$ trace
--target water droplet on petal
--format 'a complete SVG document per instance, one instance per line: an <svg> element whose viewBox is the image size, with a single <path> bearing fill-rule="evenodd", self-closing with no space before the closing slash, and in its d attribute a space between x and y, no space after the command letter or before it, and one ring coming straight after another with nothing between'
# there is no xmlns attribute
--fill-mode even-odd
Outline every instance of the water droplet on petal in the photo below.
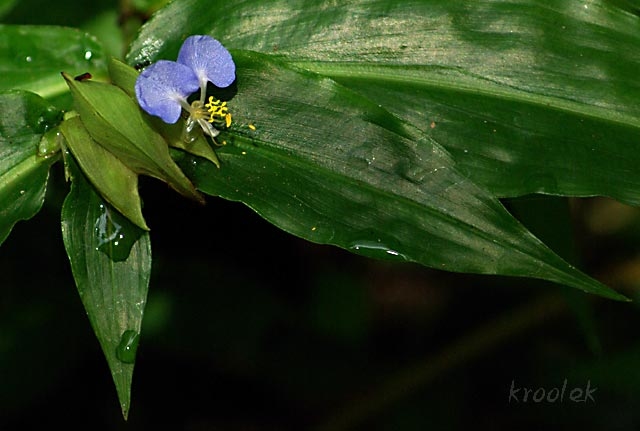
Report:
<svg viewBox="0 0 640 431"><path fill-rule="evenodd" d="M116 356L121 362L128 363L134 363L139 342L139 335L136 331L132 330L125 330L120 338L120 342L116 349Z"/></svg>

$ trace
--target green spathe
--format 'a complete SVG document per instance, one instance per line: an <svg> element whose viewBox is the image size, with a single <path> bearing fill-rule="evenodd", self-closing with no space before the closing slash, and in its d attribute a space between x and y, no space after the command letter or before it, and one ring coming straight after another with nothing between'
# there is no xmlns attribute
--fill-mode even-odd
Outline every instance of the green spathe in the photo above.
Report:
<svg viewBox="0 0 640 431"><path fill-rule="evenodd" d="M94 141L78 116L62 121L60 128L66 139L67 144L82 170L94 187L99 190L102 197L127 218L142 229L149 230L142 214L140 197L138 191L138 175L121 162L116 156Z"/></svg>
<svg viewBox="0 0 640 431"><path fill-rule="evenodd" d="M181 138L183 123L180 121L175 124L167 124L158 118L142 112L142 116L146 119L153 128L159 132L166 141L170 147L176 148L197 156L204 158L212 162L219 168L220 163L215 152L211 147L202 133L198 133L196 137L193 141L188 143ZM112 82L126 92L130 97L135 98L134 84L139 73L135 69L113 57L109 63L109 72Z"/></svg>
<svg viewBox="0 0 640 431"><path fill-rule="evenodd" d="M71 91L76 109L84 125L93 139L116 157L129 169L136 173L151 176L164 181L181 194L203 203L203 197L175 163L169 154L168 145L161 135L154 131L145 121L139 108L131 98L119 87L109 84L89 80L77 81L67 74L62 73Z"/></svg>

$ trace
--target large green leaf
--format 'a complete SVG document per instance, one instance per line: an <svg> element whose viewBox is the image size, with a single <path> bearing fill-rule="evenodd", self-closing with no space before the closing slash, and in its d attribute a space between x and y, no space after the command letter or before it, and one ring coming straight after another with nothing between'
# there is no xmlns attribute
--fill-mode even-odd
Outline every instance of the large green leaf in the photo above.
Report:
<svg viewBox="0 0 640 431"><path fill-rule="evenodd" d="M197 0L179 0L162 10L144 27L127 58L132 64L173 57L186 33L209 33L230 47L256 50L333 78L357 90L430 135L449 150L464 173L499 196L517 196L537 191L562 195L608 195L632 204L640 204L640 172L635 167L640 163L640 152L636 149L640 131L640 81L636 78L640 65L640 22L637 8L625 1L531 0L448 1L444 0L353 0L342 2L293 0L266 2L251 0L235 2L209 2Z"/></svg>
<svg viewBox="0 0 640 431"><path fill-rule="evenodd" d="M107 67L102 47L93 37L76 29L50 26L32 26L0 25L0 90L21 89L34 92L43 97L54 101L63 108L68 108L70 104L69 90L60 75L61 70L74 75L89 72L98 77L105 77Z"/></svg>
<svg viewBox="0 0 640 431"><path fill-rule="evenodd" d="M129 410L131 386L136 352L147 295L151 268L151 251L149 234L134 225L103 201L71 161L73 176L72 188L64 203L62 211L62 229L63 239L79 294L88 316L108 363L117 391L123 414L126 418Z"/></svg>
<svg viewBox="0 0 640 431"><path fill-rule="evenodd" d="M453 161L436 143L388 112L331 80L306 72L293 70L258 53L234 51L238 77L237 95L231 100L236 123L229 133L219 137L228 144L219 151L221 169L207 161L188 158L182 161L182 168L203 192L244 202L282 229L315 242L333 244L368 256L418 262L432 267L456 271L527 276L551 280L610 297L622 298L568 265L517 223L499 202L458 173Z"/></svg>
<svg viewBox="0 0 640 431"><path fill-rule="evenodd" d="M313 241L332 244L371 256L404 259L446 270L531 276L603 293L599 286L563 262L512 219L499 203L460 173L452 158L424 132L432 128L429 117L417 121L405 111L396 116L392 105L383 106L377 98L378 92L391 99L382 83L394 83L404 91L419 92L428 87L460 88L460 94L503 95L508 99L523 92L489 80L478 73L472 75L427 63L432 42L427 36L437 31L437 21L427 19L440 8L446 10L451 3L426 2L352 1L337 6L324 2L309 4L299 1L262 3L247 0L222 9L203 1L184 0L171 3L144 27L127 57L130 63L143 65L161 58L173 59L185 35L196 33L212 34L228 45L264 51L263 57L234 51L238 67L237 96L229 102L237 121L228 138L230 144L218 152L223 159L220 173L207 164L182 164L202 191L245 202L279 227ZM343 76L376 88L362 97L336 84ZM320 74L305 74L286 67L306 68ZM455 7L453 11L464 12L464 5ZM248 125L258 126L254 133Z"/></svg>
<svg viewBox="0 0 640 431"><path fill-rule="evenodd" d="M0 92L0 163L0 244L6 239L15 223L33 217L40 209L44 201L49 169L56 157L47 158L37 156L38 145L43 134L61 119L61 113L35 94L21 91Z"/></svg>

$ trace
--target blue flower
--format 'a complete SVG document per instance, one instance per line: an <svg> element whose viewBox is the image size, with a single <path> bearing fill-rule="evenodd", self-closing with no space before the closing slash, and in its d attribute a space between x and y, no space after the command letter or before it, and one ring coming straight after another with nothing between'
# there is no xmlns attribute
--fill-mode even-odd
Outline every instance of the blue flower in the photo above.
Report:
<svg viewBox="0 0 640 431"><path fill-rule="evenodd" d="M182 107L188 104L186 99L200 88L200 81L194 72L186 65L171 61L161 60L146 68L138 77L135 86L136 96L139 104L148 114L160 117L164 122L173 124L179 119Z"/></svg>
<svg viewBox="0 0 640 431"><path fill-rule="evenodd" d="M235 65L229 52L224 48L220 42L209 36L200 36L196 35L190 37L185 40L179 52L177 62L191 68L197 76L201 85L206 85L207 81L211 82L218 87L223 88L229 86L235 79Z"/></svg>
<svg viewBox="0 0 640 431"><path fill-rule="evenodd" d="M160 117L164 122L172 124L177 122L183 109L189 113L185 126L185 136L190 142L195 123L199 125L208 136L216 137L219 132L211 123L223 123L228 127L231 122L231 114L227 111L226 103L210 97L209 102L205 103L207 82L211 82L218 87L224 88L232 84L235 79L235 65L229 52L219 41L207 35L195 35L187 38L180 49L177 62L161 60L148 67L137 77L135 91L138 102L142 109L151 115ZM200 98L189 104L187 98L200 88Z"/></svg>

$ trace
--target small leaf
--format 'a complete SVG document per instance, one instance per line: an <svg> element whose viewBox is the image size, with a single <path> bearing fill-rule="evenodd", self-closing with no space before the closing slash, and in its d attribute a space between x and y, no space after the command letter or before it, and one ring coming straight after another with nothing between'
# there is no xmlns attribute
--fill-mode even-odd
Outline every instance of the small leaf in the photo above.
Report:
<svg viewBox="0 0 640 431"><path fill-rule="evenodd" d="M75 157L81 169L103 198L136 225L145 230L149 230L142 215L140 196L138 192L138 175L128 168L115 156L93 140L77 115L62 122L60 128L72 153Z"/></svg>
<svg viewBox="0 0 640 431"><path fill-rule="evenodd" d="M76 109L82 121L93 139L118 158L127 167L136 173L151 176L164 181L180 193L199 202L203 202L203 198L195 189L193 185L171 158L166 141L148 125L142 116L140 109L124 91L116 86L90 80L77 81L67 74L63 73L74 99Z"/></svg>
<svg viewBox="0 0 640 431"><path fill-rule="evenodd" d="M151 251L149 234L142 231L112 209L93 189L71 161L70 166L73 173L72 188L63 205L62 212L62 229L63 239L79 294L95 333L99 341L108 364L116 387L123 415L127 417L130 405L130 398L135 356L146 301L151 269ZM124 250L118 250L130 239L129 244L124 245ZM124 354L124 359L118 358Z"/></svg>
<svg viewBox="0 0 640 431"><path fill-rule="evenodd" d="M139 72L135 69L123 62L112 57L108 64L108 69L111 80L113 84L119 87L128 94L131 98L135 98L135 83Z"/></svg>
<svg viewBox="0 0 640 431"><path fill-rule="evenodd" d="M0 125L0 203L0 244L6 239L15 223L33 217L40 209L44 201L50 166L56 161L56 157L41 157L37 156L38 144L43 134L61 119L61 113L36 94L23 91L0 92Z"/></svg>
<svg viewBox="0 0 640 431"><path fill-rule="evenodd" d="M170 147L178 149L188 153L205 159L213 163L216 167L220 168L220 162L215 152L210 145L204 135L198 130L196 137L192 142L187 143L182 138L183 121L180 121L175 124L168 124L155 117L148 116L149 123L164 137Z"/></svg>

